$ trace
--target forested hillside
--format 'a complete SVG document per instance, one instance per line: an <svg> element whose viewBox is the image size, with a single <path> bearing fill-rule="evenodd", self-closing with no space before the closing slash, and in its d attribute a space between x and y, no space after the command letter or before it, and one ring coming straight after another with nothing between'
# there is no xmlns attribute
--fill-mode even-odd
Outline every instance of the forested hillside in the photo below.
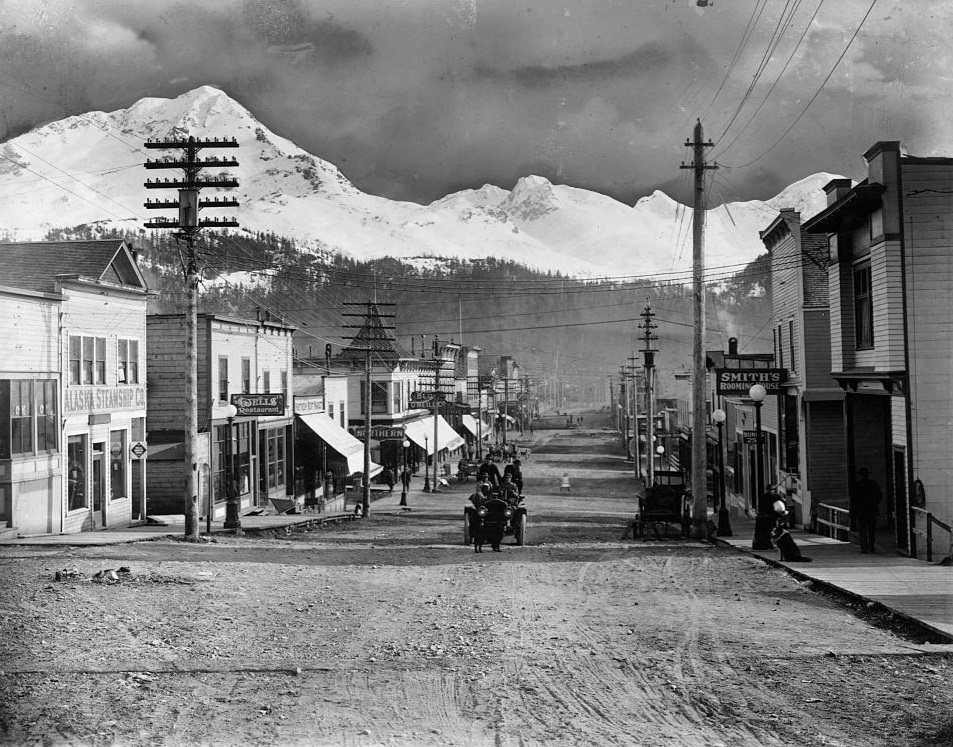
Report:
<svg viewBox="0 0 953 747"><path fill-rule="evenodd" d="M620 366L644 347L640 313L649 305L654 313L660 396L682 395L671 373L691 370L692 298L690 286L649 277L578 280L555 273L543 273L509 262L491 258L468 260L422 257L412 262L389 259L361 262L340 255L297 247L294 241L274 235L206 232L197 239L196 253L204 277L199 306L205 311L248 316L264 313L298 327L296 350L298 357L322 357L328 342L337 351L355 330L344 327L361 321L344 315L360 311L346 303L373 300L393 305L381 309L393 315L394 333L410 352L429 347L435 335L483 348L487 356L514 355L529 376L540 379L558 374L570 386L616 377ZM725 349L729 335L738 337L741 351L770 350L770 301L764 287L767 255L708 290L708 349ZM169 313L184 309L183 249L169 232L115 233L84 227L51 233L47 239L123 237L133 243L151 288L157 292L150 311Z"/></svg>

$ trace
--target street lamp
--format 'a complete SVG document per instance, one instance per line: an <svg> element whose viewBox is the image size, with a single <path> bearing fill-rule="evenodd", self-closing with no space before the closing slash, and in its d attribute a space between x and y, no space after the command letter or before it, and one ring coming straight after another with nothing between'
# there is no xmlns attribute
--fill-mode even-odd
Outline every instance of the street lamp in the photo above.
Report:
<svg viewBox="0 0 953 747"><path fill-rule="evenodd" d="M226 514L224 528L236 530L236 535L242 531L239 508L239 490L235 472L234 439L233 421L238 412L237 407L230 403L221 408L227 420L227 445L225 479L226 507Z"/></svg>
<svg viewBox="0 0 953 747"><path fill-rule="evenodd" d="M407 473L408 469L407 462L407 452L411 442L406 438L402 441L403 453L403 470L401 476L402 491L401 495L400 506L407 506L407 485L404 477L404 473Z"/></svg>
<svg viewBox="0 0 953 747"><path fill-rule="evenodd" d="M763 439L761 415L761 409L767 394L765 387L760 384L755 384L749 388L749 397L753 402L755 409L756 439L756 481L755 500L756 509L755 530L751 549L760 550L772 549L772 545L770 537L773 520L770 503L766 506L762 494L764 490L763 457Z"/></svg>
<svg viewBox="0 0 953 747"><path fill-rule="evenodd" d="M718 476L718 487L720 503L717 532L718 536L732 536L729 513L726 501L726 488L724 472L723 447L723 429L727 416L724 410L719 408L714 411L711 416L717 427L718 435L718 458L717 462Z"/></svg>
<svg viewBox="0 0 953 747"><path fill-rule="evenodd" d="M429 458L429 440L427 435L425 435L425 474L425 481L423 491L427 493L431 492L431 486L429 476L429 466L427 462Z"/></svg>
<svg viewBox="0 0 953 747"><path fill-rule="evenodd" d="M658 468L660 472L663 467L663 455L665 452L665 447L660 443L656 448L656 452L658 455Z"/></svg>

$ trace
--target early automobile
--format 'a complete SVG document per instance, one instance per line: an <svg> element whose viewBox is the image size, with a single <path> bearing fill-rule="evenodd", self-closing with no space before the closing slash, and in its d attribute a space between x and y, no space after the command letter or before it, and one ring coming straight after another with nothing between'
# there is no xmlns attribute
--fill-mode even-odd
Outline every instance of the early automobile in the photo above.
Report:
<svg viewBox="0 0 953 747"><path fill-rule="evenodd" d="M494 536L502 537L512 535L517 546L525 545L527 518L528 514L523 495L514 496L508 500L503 499L499 489L493 489L485 502L478 506L470 504L464 507L464 544L470 546L476 537L487 536L486 543L493 544L492 540ZM487 504L491 501L502 501L501 511L493 511Z"/></svg>

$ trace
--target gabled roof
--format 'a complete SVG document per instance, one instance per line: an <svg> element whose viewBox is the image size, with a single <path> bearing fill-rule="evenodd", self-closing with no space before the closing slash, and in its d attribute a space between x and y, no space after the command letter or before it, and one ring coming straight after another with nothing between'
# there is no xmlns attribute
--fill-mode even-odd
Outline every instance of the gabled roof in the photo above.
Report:
<svg viewBox="0 0 953 747"><path fill-rule="evenodd" d="M79 280L106 283L120 287L145 291L147 287L145 280L128 245L121 239L103 240L0 243L0 274L4 279L4 285L42 292L54 292L58 281Z"/></svg>
<svg viewBox="0 0 953 747"><path fill-rule="evenodd" d="M364 359L367 349L371 349L374 361L396 362L413 358L396 340L385 327L381 318L378 306L372 303L368 305L368 310L364 317L364 321L361 327L350 343L333 359L338 362L347 362L360 359Z"/></svg>

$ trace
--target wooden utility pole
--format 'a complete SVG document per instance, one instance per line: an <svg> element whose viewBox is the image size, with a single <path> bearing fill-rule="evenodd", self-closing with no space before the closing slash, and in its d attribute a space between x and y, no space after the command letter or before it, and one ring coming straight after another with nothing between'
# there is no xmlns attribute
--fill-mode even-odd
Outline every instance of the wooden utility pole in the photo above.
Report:
<svg viewBox="0 0 953 747"><path fill-rule="evenodd" d="M224 168L238 166L237 159L210 157L199 160L198 151L209 148L238 148L237 140L199 139L191 136L186 139L150 140L144 144L147 149L182 150L185 154L179 159L146 160L146 169L178 169L184 171L184 180L146 180L146 189L178 189L178 200L147 200L144 204L147 209L178 209L178 219L160 218L143 223L146 228L175 228L174 238L185 241L186 255L182 260L187 296L185 319L186 394L183 432L184 448L184 485L183 506L185 521L185 540L199 541L198 497L197 408L197 292L200 276L196 261L194 243L197 232L204 227L238 227L237 219L199 219L198 214L201 208L236 207L239 202L233 198L199 199L199 190L204 187L230 188L239 186L234 178L199 178L202 168Z"/></svg>
<svg viewBox="0 0 953 747"><path fill-rule="evenodd" d="M439 338L435 338L434 344L433 355L435 363L435 372L433 402L433 478L431 492L439 492L438 471L439 439L439 430L438 426L440 414L440 399L442 395L440 387L440 379L442 360L442 356L438 358L439 353L438 349L439 343Z"/></svg>
<svg viewBox="0 0 953 747"><path fill-rule="evenodd" d="M704 171L718 166L705 164L704 149L714 145L710 142L704 142L702 125L698 120L694 129L693 141L686 141L685 146L693 148L693 163L682 164L681 168L691 168L694 174L693 237L693 304L694 312L692 408L692 457L691 486L693 497L693 515L692 536L696 539L706 538L707 506L707 485L706 472L707 450L707 416L705 405L706 372L704 344L706 333L706 301L704 281L704 225L706 208L705 204Z"/></svg>
<svg viewBox="0 0 953 747"><path fill-rule="evenodd" d="M362 316L365 322L360 325L343 325L347 327L360 329L358 333L353 339L354 349L365 352L363 385L364 389L364 425L365 429L363 443L362 519L369 517L370 497L370 445L372 430L373 393L372 388L372 354L376 348L374 344L385 341L392 342L385 331L394 328L383 325L382 318L393 318L394 314L381 314L378 307L383 306L391 306L395 304L373 301L365 302L345 302L345 306L364 306L366 311L362 314L345 313L343 316L353 317Z"/></svg>
<svg viewBox="0 0 953 747"><path fill-rule="evenodd" d="M655 314L651 310L650 306L646 306L640 315L644 321L638 326L643 332L643 340L644 346L641 351L643 355L645 386L646 441L647 463L646 469L647 479L647 487L651 487L654 483L654 461L656 453L655 436L655 388L654 384L655 368L655 350L651 344L659 339L653 332L657 327L653 321Z"/></svg>

